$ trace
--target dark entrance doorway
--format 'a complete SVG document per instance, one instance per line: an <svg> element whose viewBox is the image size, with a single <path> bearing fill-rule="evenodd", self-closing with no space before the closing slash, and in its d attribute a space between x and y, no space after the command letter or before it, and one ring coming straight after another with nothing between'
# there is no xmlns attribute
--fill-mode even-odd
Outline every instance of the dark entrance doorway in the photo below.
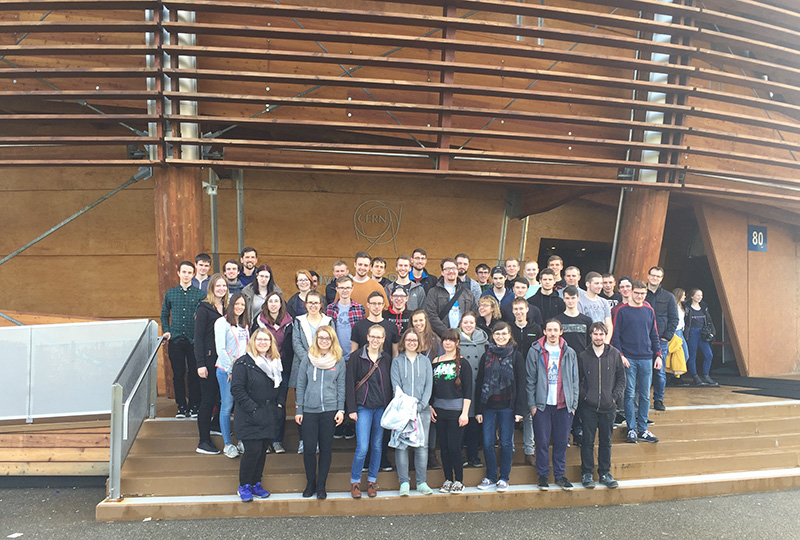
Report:
<svg viewBox="0 0 800 540"><path fill-rule="evenodd" d="M548 258L552 255L557 254L563 259L565 268L569 266L575 266L580 269L582 277L592 270L602 273L608 272L612 248L612 243L542 238L537 259L540 269L546 268Z"/></svg>

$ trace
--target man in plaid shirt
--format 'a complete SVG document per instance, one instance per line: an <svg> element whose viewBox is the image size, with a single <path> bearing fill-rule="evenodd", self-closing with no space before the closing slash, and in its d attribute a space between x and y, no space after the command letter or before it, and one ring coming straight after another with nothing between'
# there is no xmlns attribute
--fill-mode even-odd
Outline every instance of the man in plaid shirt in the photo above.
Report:
<svg viewBox="0 0 800 540"><path fill-rule="evenodd" d="M173 373L173 387L178 410L176 417L184 418L190 415L196 418L200 402L200 391L199 380L195 365L193 342L194 336L194 319L196 310L200 302L206 297L206 293L191 284L196 269L190 261L182 261L178 267L179 285L168 290L165 295L162 307L161 318L162 332L168 343L168 355ZM188 377L188 405L184 381Z"/></svg>
<svg viewBox="0 0 800 540"><path fill-rule="evenodd" d="M353 326L360 320L366 318L366 312L364 306L352 300L351 295L353 288L353 279L346 275L336 279L336 288L338 299L328 305L326 313L331 318L339 341L345 354L345 360L349 358L350 345ZM355 436L353 423L345 422L336 427L334 438L339 439L343 437L350 439Z"/></svg>

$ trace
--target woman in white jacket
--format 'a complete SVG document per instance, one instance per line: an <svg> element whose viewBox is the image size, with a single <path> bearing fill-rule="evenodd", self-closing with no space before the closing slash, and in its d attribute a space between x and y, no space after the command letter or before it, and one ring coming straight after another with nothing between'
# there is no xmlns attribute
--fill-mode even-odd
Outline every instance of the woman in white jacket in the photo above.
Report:
<svg viewBox="0 0 800 540"><path fill-rule="evenodd" d="M233 398L230 385L233 363L246 353L249 339L249 331L245 313L247 304L246 299L242 293L236 293L230 297L225 316L216 320L214 324L214 332L217 355L216 368L216 374L219 385L221 402L220 411L220 428L224 442L223 453L230 458L237 458L244 448L238 448L232 444L231 435L231 423L230 419L233 406Z"/></svg>

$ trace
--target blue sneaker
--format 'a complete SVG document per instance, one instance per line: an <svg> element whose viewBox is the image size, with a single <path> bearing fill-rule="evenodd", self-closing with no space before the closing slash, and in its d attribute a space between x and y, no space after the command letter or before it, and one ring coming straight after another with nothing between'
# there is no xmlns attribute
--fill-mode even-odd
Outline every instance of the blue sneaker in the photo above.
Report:
<svg viewBox="0 0 800 540"><path fill-rule="evenodd" d="M257 482L256 484L251 486L250 490L253 496L260 498L267 498L270 496L270 492L269 492L262 487L261 482Z"/></svg>
<svg viewBox="0 0 800 540"><path fill-rule="evenodd" d="M243 503L244 502L251 502L253 499L253 495L251 491L251 484L246 484L238 487L238 493Z"/></svg>

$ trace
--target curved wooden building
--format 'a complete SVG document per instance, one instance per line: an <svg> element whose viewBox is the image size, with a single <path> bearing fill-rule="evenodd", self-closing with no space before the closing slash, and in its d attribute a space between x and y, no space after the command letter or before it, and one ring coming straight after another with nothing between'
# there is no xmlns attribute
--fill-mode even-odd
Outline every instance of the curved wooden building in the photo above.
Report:
<svg viewBox="0 0 800 540"><path fill-rule="evenodd" d="M642 277L651 265L665 266L667 288L701 286L712 298L741 373L754 376L800 371L800 275L797 256L800 238L800 8L793 0L413 0L409 1L275 0L0 0L0 191L0 253L16 255L0 265L0 286L6 294L0 308L106 317L157 315L162 292L175 283L175 263L218 246L224 261L244 244L258 247L260 261L271 264L283 289L291 291L293 270L309 266L329 276L331 262L365 248L388 259L424 246L435 269L438 258L466 250L476 263L518 254L541 262L550 248L584 270L608 270L581 256L597 248L618 274ZM27 242L122 185L120 193L21 252Z"/></svg>

